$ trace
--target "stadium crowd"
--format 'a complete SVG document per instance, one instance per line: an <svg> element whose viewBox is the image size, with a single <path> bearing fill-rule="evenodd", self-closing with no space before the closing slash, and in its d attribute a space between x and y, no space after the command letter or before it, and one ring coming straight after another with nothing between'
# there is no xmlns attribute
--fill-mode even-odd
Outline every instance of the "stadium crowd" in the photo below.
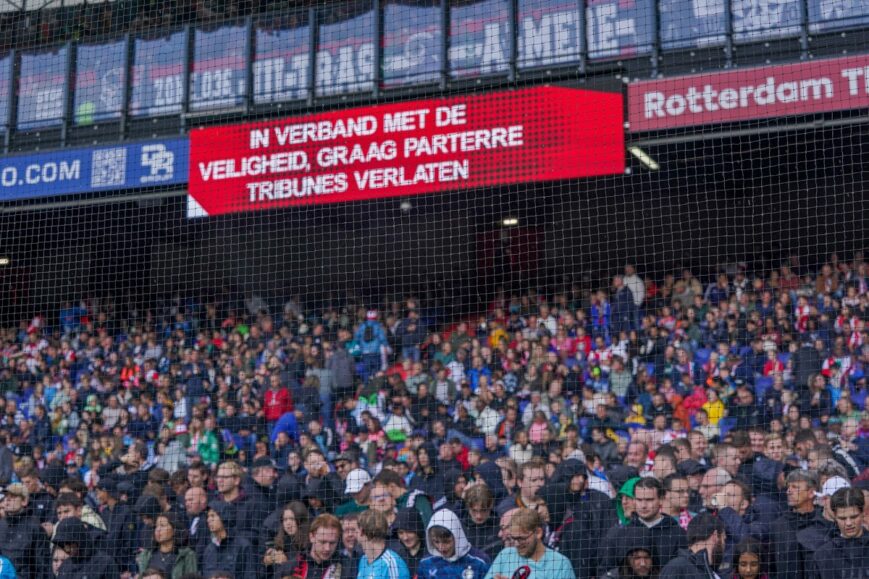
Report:
<svg viewBox="0 0 869 579"><path fill-rule="evenodd" d="M121 317L109 303L64 304L59 311L2 331L0 338L0 486L0 578L73 578L522 579L585 579L611 577L827 579L865 577L869 566L869 415L866 404L869 357L869 266L859 252L850 262L833 257L815 272L791 263L755 276L738 265L704 285L688 270L659 279L641 278L630 264L603 290L498 294L485 314L441 327L416 298L373 305L354 299L313 307L296 296L278 308L252 293L242 304L175 298L159 311Z"/></svg>

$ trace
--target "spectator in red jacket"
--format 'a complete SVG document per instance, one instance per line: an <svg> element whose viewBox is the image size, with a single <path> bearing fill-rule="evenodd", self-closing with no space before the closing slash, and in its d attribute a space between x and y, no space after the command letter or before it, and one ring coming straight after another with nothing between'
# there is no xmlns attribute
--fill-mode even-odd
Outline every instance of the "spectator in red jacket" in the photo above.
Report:
<svg viewBox="0 0 869 579"><path fill-rule="evenodd" d="M294 408L292 397L288 388L281 383L279 375L277 373L270 375L270 388L265 392L264 411L265 417L271 427L287 412L292 412Z"/></svg>

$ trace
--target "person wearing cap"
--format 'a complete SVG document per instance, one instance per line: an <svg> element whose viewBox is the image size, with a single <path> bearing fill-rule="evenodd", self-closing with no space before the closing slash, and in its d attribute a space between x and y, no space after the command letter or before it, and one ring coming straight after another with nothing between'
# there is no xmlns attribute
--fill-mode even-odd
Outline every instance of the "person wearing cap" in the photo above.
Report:
<svg viewBox="0 0 869 579"><path fill-rule="evenodd" d="M347 476L345 483L345 494L351 498L335 508L334 513L336 516L341 517L351 513L360 513L368 510L368 500L370 492L371 475L360 467L350 472Z"/></svg>
<svg viewBox="0 0 869 579"><path fill-rule="evenodd" d="M383 368L382 355L384 348L388 348L388 343L385 331L378 321L378 314L376 310L369 310L366 314L366 319L357 329L354 335L354 339L359 346L362 366L362 377L365 382Z"/></svg>
<svg viewBox="0 0 869 579"><path fill-rule="evenodd" d="M250 509L256 518L264 518L276 511L279 506L287 502L286 493L281 492L276 483L278 478L278 472L274 462L270 457L259 457L253 461L250 471L250 476L243 481L243 489L249 495L251 504Z"/></svg>
<svg viewBox="0 0 869 579"><path fill-rule="evenodd" d="M235 579L256 579L256 569L254 553L250 542L236 530L238 526L234 520L235 514L232 504L222 501L212 501L208 507L206 521L211 538L206 547L202 559L202 572L206 577L217 572L230 572Z"/></svg>
<svg viewBox="0 0 869 579"><path fill-rule="evenodd" d="M47 572L49 545L47 536L29 509L29 492L22 483L13 483L3 491L2 507L4 515L0 520L0 553L12 562L20 579L38 579Z"/></svg>
<svg viewBox="0 0 869 579"><path fill-rule="evenodd" d="M69 557L61 565L57 574L58 579L81 579L85 576L89 579L117 579L120 575L114 560L95 546L85 523L73 516L60 521L56 527L52 543L64 551ZM47 548L45 552L40 552L39 558L49 560Z"/></svg>
<svg viewBox="0 0 869 579"><path fill-rule="evenodd" d="M856 577L865 576L869 557L869 531L863 525L866 502L862 490L844 487L834 492L829 501L829 507L834 517L838 531L814 553L812 563L815 577L819 579L839 579L843 577Z"/></svg>
<svg viewBox="0 0 869 579"><path fill-rule="evenodd" d="M135 520L132 512L129 506L121 501L116 482L113 478L104 478L97 482L96 493L97 502L100 507L100 513L106 526L107 535L115 548L115 557L121 570L132 570L134 562Z"/></svg>

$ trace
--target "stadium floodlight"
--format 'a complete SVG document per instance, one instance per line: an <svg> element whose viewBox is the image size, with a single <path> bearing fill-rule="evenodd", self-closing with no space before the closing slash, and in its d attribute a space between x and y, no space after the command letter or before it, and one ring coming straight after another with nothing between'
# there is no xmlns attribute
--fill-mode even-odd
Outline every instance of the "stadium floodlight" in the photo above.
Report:
<svg viewBox="0 0 869 579"><path fill-rule="evenodd" d="M10 265L11 261L12 260L8 257L3 256L5 257L0 257L0 266L6 266Z"/></svg>
<svg viewBox="0 0 869 579"><path fill-rule="evenodd" d="M644 150L637 146L633 146L628 149L631 154L636 158L645 166L649 169L655 171L659 170L660 166L652 157L647 154Z"/></svg>
<svg viewBox="0 0 869 579"><path fill-rule="evenodd" d="M507 217L502 220L502 225L505 227L509 227L518 225L519 221L518 218L514 217Z"/></svg>

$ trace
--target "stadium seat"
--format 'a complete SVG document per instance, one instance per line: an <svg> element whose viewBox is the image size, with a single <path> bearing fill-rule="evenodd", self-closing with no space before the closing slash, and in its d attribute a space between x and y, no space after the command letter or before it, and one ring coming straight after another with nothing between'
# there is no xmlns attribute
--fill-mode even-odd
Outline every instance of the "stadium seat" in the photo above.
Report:
<svg viewBox="0 0 869 579"><path fill-rule="evenodd" d="M718 424L720 432L720 437L723 439L731 430L735 429L737 425L737 421L735 418L725 417L720 420Z"/></svg>

